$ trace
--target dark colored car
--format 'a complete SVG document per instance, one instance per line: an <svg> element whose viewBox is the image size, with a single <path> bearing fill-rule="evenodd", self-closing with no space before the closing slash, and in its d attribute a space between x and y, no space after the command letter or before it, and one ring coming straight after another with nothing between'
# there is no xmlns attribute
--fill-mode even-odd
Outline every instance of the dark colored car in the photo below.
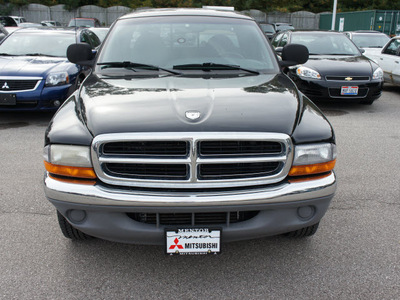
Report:
<svg viewBox="0 0 400 300"><path fill-rule="evenodd" d="M31 110L56 110L80 84L89 71L89 67L83 67L70 63L66 57L66 51L69 45L81 41L87 42L93 47L97 47L100 43L99 39L95 40L91 37L95 34L84 30L56 30L44 27L43 29L21 29L12 33L3 40L0 45L0 111Z"/></svg>
<svg viewBox="0 0 400 300"><path fill-rule="evenodd" d="M274 26L272 24L260 23L259 25L260 27L263 31L266 36L270 39L274 36L276 32Z"/></svg>
<svg viewBox="0 0 400 300"><path fill-rule="evenodd" d="M273 38L272 43L278 53L283 46L294 43L303 45L307 47L310 55L309 60L305 63L288 69L288 75L295 82L299 89L311 99L317 99L324 98L357 100L364 104L371 104L381 96L383 85L383 71L375 62L362 55L358 48L347 36L342 33L329 31L285 31L278 34Z"/></svg>
<svg viewBox="0 0 400 300"><path fill-rule="evenodd" d="M300 45L289 45L283 48L283 60L279 62L266 37L252 18L233 12L204 9L166 9L142 11L124 16L116 20L95 58L88 44L74 44L67 49L70 62L93 66L93 71L56 113L46 132L44 152L46 171L44 182L46 196L56 208L60 227L65 237L76 240L97 237L118 242L165 245L167 254L203 254L220 252L220 242L235 241L287 233L291 236L309 236L315 233L336 189L336 181L333 169L336 158L335 136L331 125L318 108L296 88L295 84L281 71L281 67L305 62L308 57L307 49Z"/></svg>
<svg viewBox="0 0 400 300"><path fill-rule="evenodd" d="M0 16L0 24L4 26L5 27L17 27L18 25L16 21L12 18L8 16Z"/></svg>
<svg viewBox="0 0 400 300"><path fill-rule="evenodd" d="M291 30L295 29L292 24L288 23L271 23L271 24L274 28L276 32L278 32L286 30Z"/></svg>
<svg viewBox="0 0 400 300"><path fill-rule="evenodd" d="M101 25L98 19L94 18L72 18L68 24L68 27L101 27Z"/></svg>

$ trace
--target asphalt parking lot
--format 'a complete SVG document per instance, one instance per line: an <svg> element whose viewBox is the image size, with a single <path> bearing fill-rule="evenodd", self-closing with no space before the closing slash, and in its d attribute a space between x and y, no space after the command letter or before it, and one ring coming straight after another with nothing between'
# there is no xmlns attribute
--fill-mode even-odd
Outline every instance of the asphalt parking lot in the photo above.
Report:
<svg viewBox="0 0 400 300"><path fill-rule="evenodd" d="M164 247L119 244L100 240L73 242L64 238L59 230L53 206L45 199L42 183L43 172L42 153L44 132L52 114L30 113L0 113L1 169L0 206L0 299L298 299L399 299L400 289L400 87L385 86L383 96L371 106L341 101L317 103L331 122L337 135L338 159L336 168L338 187L337 193L315 236L304 239L292 239L277 237L225 244L220 256L171 257L164 255Z"/></svg>

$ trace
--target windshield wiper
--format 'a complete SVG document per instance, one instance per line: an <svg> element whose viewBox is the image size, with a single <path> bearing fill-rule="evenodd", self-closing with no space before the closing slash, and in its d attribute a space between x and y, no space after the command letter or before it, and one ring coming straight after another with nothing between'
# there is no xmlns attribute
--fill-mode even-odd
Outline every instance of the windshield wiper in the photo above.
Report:
<svg viewBox="0 0 400 300"><path fill-rule="evenodd" d="M0 53L0 56L17 56L13 54L4 53Z"/></svg>
<svg viewBox="0 0 400 300"><path fill-rule="evenodd" d="M153 65L148 64L136 63L128 61L124 61L122 62L106 62L96 64L98 65L102 65L101 69L112 68L122 68L129 69L135 71L134 69L159 70L158 71L160 70L168 72L175 75L181 75L181 73L179 72L168 69Z"/></svg>
<svg viewBox="0 0 400 300"><path fill-rule="evenodd" d="M216 70L239 70L259 75L259 72L254 70L243 68L237 65L221 64L209 62L205 63L199 64L191 64L177 65L173 66L173 69L184 70L201 70L205 71Z"/></svg>

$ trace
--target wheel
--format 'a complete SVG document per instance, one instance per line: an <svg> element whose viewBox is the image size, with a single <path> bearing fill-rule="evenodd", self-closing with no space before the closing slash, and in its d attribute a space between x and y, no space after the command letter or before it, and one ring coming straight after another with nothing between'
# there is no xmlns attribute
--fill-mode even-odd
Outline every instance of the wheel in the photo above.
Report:
<svg viewBox="0 0 400 300"><path fill-rule="evenodd" d="M73 227L60 212L57 211L57 216L60 228L62 232L65 237L74 240L86 240L94 238L90 236Z"/></svg>
<svg viewBox="0 0 400 300"><path fill-rule="evenodd" d="M311 236L315 234L318 228L319 224L319 222L315 224L314 225L303 228L284 234L285 236L290 237L300 238L305 237Z"/></svg>

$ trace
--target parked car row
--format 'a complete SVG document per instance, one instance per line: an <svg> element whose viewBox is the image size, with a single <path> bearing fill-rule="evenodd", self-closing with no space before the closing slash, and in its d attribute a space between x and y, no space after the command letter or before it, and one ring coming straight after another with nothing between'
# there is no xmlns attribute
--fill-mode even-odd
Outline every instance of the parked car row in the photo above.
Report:
<svg viewBox="0 0 400 300"><path fill-rule="evenodd" d="M300 90L312 100L324 98L337 99L354 99L366 104L371 104L380 97L384 80L391 83L399 84L399 59L400 38L395 38L385 45L389 38L382 33L361 31L342 33L327 31L313 31L295 30L290 24L277 23L273 24L259 24L265 35L268 30L272 32L279 31L271 37L271 43L278 55L281 55L283 47L289 44L300 44L306 46L310 54L308 61L303 64L290 67L285 69L286 74L295 82ZM66 61L66 50L68 45L75 42L85 42L95 48L99 45L108 33L108 28L95 27L100 24L96 18L75 18L69 22L71 26L77 25L79 29L75 32L63 29L51 30L15 30L20 27L0 27L0 40L12 31L16 31L0 45L0 80L2 102L0 106L0 110L21 109L56 109L80 83L86 75L86 70L82 70L78 67L72 68ZM46 81L56 64L67 68L63 76L68 79L56 83L57 88L51 88ZM10 88L9 83L18 80L17 76L26 77L35 77L37 85L29 88ZM43 48L48 48L56 52L52 53L27 45L35 42ZM57 36L61 39L53 44L45 41ZM21 69L18 61L22 61L31 67ZM19 25L29 24L25 19L18 19ZM47 20L48 26L58 25L55 21ZM39 63L48 66L46 70L37 67ZM40 91L52 91L50 99L46 93L41 92L38 98ZM156 58L152 57L147 63L154 64ZM94 26L89 29L81 29L81 26ZM225 46L232 41L228 39L224 42ZM12 44L16 45L20 43L19 47L10 48ZM10 17L3 17L3 24ZM12 65L19 69L14 72ZM46 28L40 24L39 28ZM39 70L36 74L33 69ZM231 50L235 48L232 43ZM54 57L61 58L56 61Z"/></svg>
<svg viewBox="0 0 400 300"><path fill-rule="evenodd" d="M60 27L63 25L59 22L54 20L44 20L39 23L28 22L24 17L16 16L0 16L0 24L6 27L21 27L28 28L45 26L52 27ZM85 18L80 17L76 18L72 18L69 22L67 27L101 27L100 21L96 18Z"/></svg>
<svg viewBox="0 0 400 300"><path fill-rule="evenodd" d="M88 28L68 28L43 27L41 28L21 28L6 36L0 44L0 111L31 110L56 110L81 83L90 71L90 67L82 67L68 61L66 54L68 46L75 43L88 43L95 51L101 43L100 38Z"/></svg>

